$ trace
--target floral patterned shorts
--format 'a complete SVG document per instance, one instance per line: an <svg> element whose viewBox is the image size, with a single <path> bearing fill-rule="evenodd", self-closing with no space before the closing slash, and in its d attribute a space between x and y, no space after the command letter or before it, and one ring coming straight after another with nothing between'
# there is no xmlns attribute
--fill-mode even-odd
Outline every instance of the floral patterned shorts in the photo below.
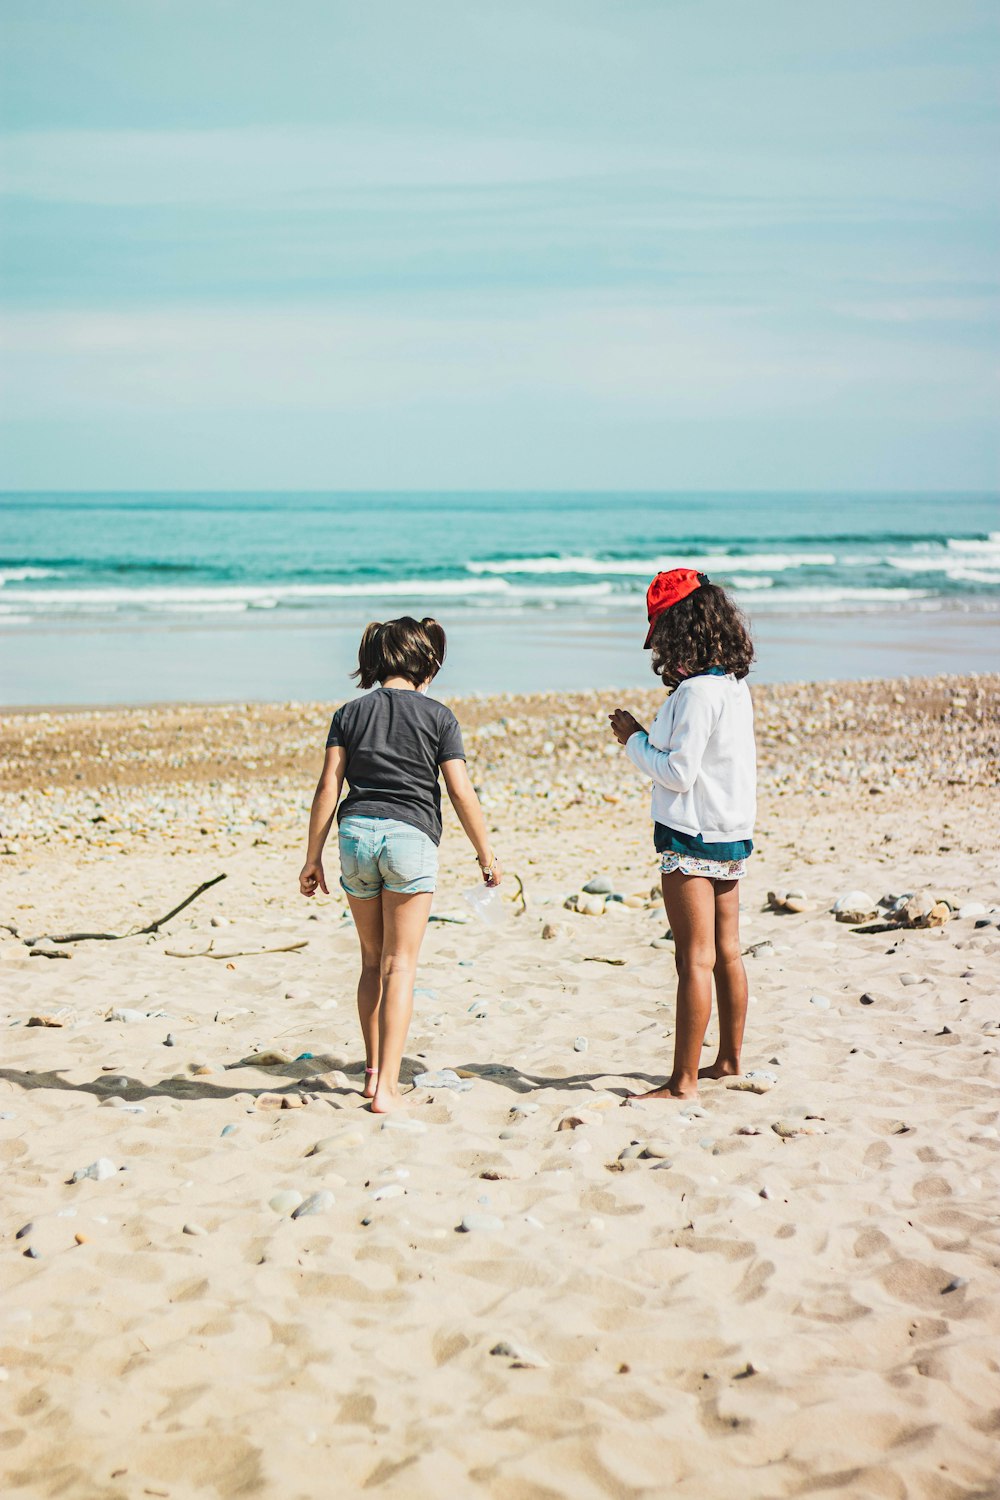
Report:
<svg viewBox="0 0 1000 1500"><path fill-rule="evenodd" d="M718 861L672 851L667 851L661 855L660 871L665 875L678 871L687 875L700 876L719 881L737 880L745 876L747 860Z"/></svg>

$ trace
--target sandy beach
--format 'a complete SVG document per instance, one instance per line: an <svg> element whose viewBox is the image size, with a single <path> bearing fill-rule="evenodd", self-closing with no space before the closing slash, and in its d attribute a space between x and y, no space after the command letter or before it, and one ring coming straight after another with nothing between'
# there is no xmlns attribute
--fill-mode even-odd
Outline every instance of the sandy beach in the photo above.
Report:
<svg viewBox="0 0 1000 1500"><path fill-rule="evenodd" d="M611 740L605 716L620 700L648 722L660 694L599 692L456 700L474 777L508 872L503 926L487 927L463 902L477 867L453 820L446 818L441 884L424 951L404 1078L421 1077L404 1116L376 1119L362 1106L354 934L338 891L309 905L297 893L306 819L332 704L31 712L0 721L0 1007L7 1041L0 1071L0 1151L3 1163L0 1475L4 1494L81 1500L251 1496L296 1500L333 1496L752 1500L830 1493L865 1500L990 1500L1000 1492L1000 1094L999 675L755 687L761 805L742 918L752 998L744 1063L760 1093L706 1082L698 1105L619 1107L624 1096L669 1072L674 974L648 824L648 790ZM116 941L53 939L150 927L199 886L226 875L158 930ZM617 895L586 915L564 904L597 876Z"/></svg>

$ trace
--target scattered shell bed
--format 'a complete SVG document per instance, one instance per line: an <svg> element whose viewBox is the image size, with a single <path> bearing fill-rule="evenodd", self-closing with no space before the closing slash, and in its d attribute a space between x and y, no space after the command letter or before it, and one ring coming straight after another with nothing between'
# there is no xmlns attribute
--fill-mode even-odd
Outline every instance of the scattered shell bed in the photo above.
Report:
<svg viewBox="0 0 1000 1500"><path fill-rule="evenodd" d="M81 859L162 842L184 849L228 849L301 831L322 757L332 703L212 705L8 713L0 722L0 867L46 849L75 845ZM952 786L991 788L1000 776L1000 674L838 683L754 686L761 792L775 796L856 790L858 797ZM623 703L648 724L664 695L657 689L480 697L452 702L462 722L472 772L486 809L498 818L512 813L530 826L570 805L646 804L647 784L623 765L607 724L609 710Z"/></svg>

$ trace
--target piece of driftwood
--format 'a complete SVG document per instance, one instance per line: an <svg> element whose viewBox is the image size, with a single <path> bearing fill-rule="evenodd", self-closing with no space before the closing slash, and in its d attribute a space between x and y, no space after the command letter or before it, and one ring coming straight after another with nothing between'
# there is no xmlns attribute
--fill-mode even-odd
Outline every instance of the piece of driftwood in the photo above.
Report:
<svg viewBox="0 0 1000 1500"><path fill-rule="evenodd" d="M116 941L136 936L153 934L208 890L228 877L223 873L203 883L169 912L146 926L133 928L125 933L91 932L73 933L62 935L44 934L32 939L22 939L26 945L34 949L39 942L46 940L56 944L65 944L83 941ZM3 924L6 930L16 937L21 937L16 928L7 924Z"/></svg>
<svg viewBox="0 0 1000 1500"><path fill-rule="evenodd" d="M190 951L163 949L164 955L179 958L210 957L208 958L229 960L239 957L299 951L307 945L309 939L303 939L284 945L246 950L234 949L215 950L211 942L206 949Z"/></svg>

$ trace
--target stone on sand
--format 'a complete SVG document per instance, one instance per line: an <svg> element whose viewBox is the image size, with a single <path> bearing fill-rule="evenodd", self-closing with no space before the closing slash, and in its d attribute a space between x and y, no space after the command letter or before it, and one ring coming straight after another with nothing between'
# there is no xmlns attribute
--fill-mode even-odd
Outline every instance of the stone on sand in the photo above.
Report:
<svg viewBox="0 0 1000 1500"><path fill-rule="evenodd" d="M855 889L842 894L834 903L833 912L839 922L858 925L874 919L877 914L877 902L864 891Z"/></svg>
<svg viewBox="0 0 1000 1500"><path fill-rule="evenodd" d="M303 1195L296 1190L286 1189L276 1193L268 1201L268 1205L277 1215L286 1216L292 1214L304 1201Z"/></svg>

